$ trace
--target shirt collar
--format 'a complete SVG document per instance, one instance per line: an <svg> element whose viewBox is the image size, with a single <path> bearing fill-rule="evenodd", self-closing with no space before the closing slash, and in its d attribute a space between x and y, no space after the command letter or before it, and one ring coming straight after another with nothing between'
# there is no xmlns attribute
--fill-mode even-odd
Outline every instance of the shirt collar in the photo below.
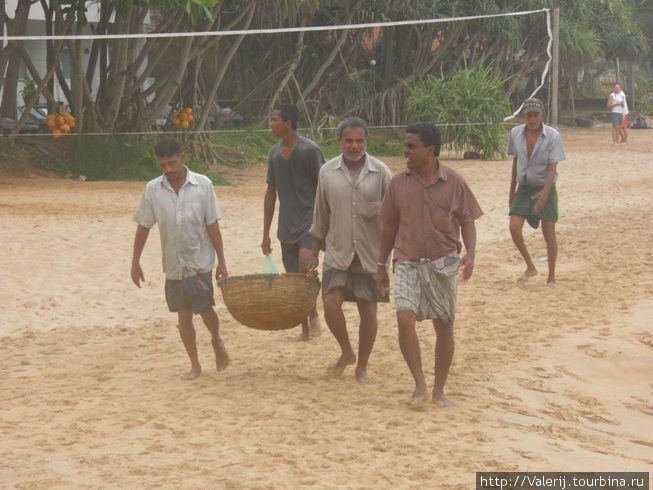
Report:
<svg viewBox="0 0 653 490"><path fill-rule="evenodd" d="M546 137L548 133L548 127L546 124L542 123L542 130L540 134L542 137ZM525 123L523 126L522 132L525 136L527 130L527 126Z"/></svg>
<svg viewBox="0 0 653 490"><path fill-rule="evenodd" d="M182 187L188 183L194 185L198 185L197 174L191 171L186 165L182 165L186 170L186 177L184 183ZM161 180L160 182L161 186L165 186L171 188L171 186L165 174L161 176Z"/></svg>
<svg viewBox="0 0 653 490"><path fill-rule="evenodd" d="M435 178L436 176L434 183L435 183L441 180L443 181L447 181L447 173L446 168L438 158L438 170L436 171ZM411 175L417 177L417 176L416 172L412 171L411 169L407 169L406 172L407 175Z"/></svg>
<svg viewBox="0 0 653 490"><path fill-rule="evenodd" d="M377 169L372 167L370 164L370 159L369 155L365 152L364 157L365 160L363 166L361 167L361 171L365 170L373 172L377 172ZM338 158L337 162L335 166L336 169L345 167L344 158L342 154L340 154Z"/></svg>
<svg viewBox="0 0 653 490"><path fill-rule="evenodd" d="M548 137L551 133L551 127L546 124L542 123L542 130L540 134L543 138L544 138ZM521 134L525 135L527 127L525 123Z"/></svg>

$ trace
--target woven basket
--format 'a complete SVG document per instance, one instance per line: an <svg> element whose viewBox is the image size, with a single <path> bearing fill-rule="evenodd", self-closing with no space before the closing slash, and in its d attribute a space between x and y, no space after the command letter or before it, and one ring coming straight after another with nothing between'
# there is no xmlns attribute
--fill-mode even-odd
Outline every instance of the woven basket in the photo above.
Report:
<svg viewBox="0 0 653 490"><path fill-rule="evenodd" d="M300 324L308 315L315 304L320 287L320 281L315 277L310 277L305 274L291 273L283 274L261 274L229 277L218 280L217 284L221 289L224 302L231 315L239 322L250 328L265 330L279 330L291 328Z"/></svg>

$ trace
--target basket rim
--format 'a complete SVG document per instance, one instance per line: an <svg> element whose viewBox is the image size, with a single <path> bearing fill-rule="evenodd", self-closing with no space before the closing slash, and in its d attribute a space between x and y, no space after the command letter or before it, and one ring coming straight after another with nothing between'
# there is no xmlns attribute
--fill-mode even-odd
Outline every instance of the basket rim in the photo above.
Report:
<svg viewBox="0 0 653 490"><path fill-rule="evenodd" d="M223 283L225 283L230 280L237 279L260 278L268 278L274 276L301 276L314 281L320 282L318 278L314 276L309 275L305 273L259 273L257 274L249 274L233 276L224 277L217 280L216 283L219 287Z"/></svg>

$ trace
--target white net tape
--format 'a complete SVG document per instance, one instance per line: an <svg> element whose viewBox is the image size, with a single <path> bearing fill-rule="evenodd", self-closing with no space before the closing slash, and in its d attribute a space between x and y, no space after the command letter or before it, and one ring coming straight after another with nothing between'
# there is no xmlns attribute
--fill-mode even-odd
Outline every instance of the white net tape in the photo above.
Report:
<svg viewBox="0 0 653 490"><path fill-rule="evenodd" d="M358 24L348 24L329 26L315 26L241 30L161 33L118 34L60 35L45 36L41 35L25 36L11 36L3 34L0 38L4 44L8 41L87 40L106 39L133 39L182 37L221 36L274 34L300 32L346 30L351 29L362 29L431 24L504 17L529 15L546 12L546 17L548 37L547 52L548 58L541 76L541 83L532 93L529 97L534 97L544 85L549 71L552 59L551 49L553 39L551 27L551 11L547 7L543 9L473 16L381 22ZM522 104L513 114L504 118L503 122L489 123L457 123L439 124L439 126L461 126L503 124L516 117L521 112ZM183 131L143 131L141 132L107 133L83 133L87 136L108 134L121 135L175 134ZM182 133L207 133L269 131L267 130L232 129L228 130L205 130L199 131L187 130ZM403 126L370 126L371 129L405 127ZM20 136L44 136L41 134L23 134ZM336 128L322 128L327 130Z"/></svg>

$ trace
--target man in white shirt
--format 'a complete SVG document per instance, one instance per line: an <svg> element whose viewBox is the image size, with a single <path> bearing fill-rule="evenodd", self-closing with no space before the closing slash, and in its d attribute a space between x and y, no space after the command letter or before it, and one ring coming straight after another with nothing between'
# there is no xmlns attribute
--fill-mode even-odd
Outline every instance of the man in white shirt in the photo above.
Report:
<svg viewBox="0 0 653 490"><path fill-rule="evenodd" d="M622 90L619 83L614 85L614 90L610 95L606 106L611 110L612 136L613 144L617 145L626 143L627 139L627 135L625 125L625 118L629 113L627 105L626 95Z"/></svg>
<svg viewBox="0 0 653 490"><path fill-rule="evenodd" d="M178 326L181 338L191 362L191 370L180 377L187 380L197 378L201 373L196 344L196 335L192 320L193 314L199 314L211 334L217 370L222 372L230 362L219 332L219 320L214 305L211 271L215 263L215 253L218 257L218 265L215 275L216 279L228 276L221 235L218 221L222 216L212 183L206 176L192 172L183 164L185 157L178 142L170 138L164 138L158 142L155 148L156 158L163 174L147 183L134 218L138 225L135 236L131 272L132 281L139 287L145 276L139 262L151 228L158 223L160 234L163 259L163 270L166 275L165 294L170 312L178 312Z"/></svg>
<svg viewBox="0 0 653 490"><path fill-rule="evenodd" d="M319 173L312 225L310 231L313 238L312 255L308 270L317 269L320 249L325 251L322 279L322 291L326 323L341 347L341 355L335 364L327 370L332 377L340 376L348 365L356 363L355 376L360 383L368 383L367 366L377 331L377 301L389 302L387 298L379 298L374 277L377 267L382 226L380 206L392 176L391 171L384 163L366 153L368 130L367 124L361 118L351 117L342 121L337 128L338 139L342 154L324 164ZM342 307L345 301L356 302L360 317L358 360L349 339L346 322Z"/></svg>

